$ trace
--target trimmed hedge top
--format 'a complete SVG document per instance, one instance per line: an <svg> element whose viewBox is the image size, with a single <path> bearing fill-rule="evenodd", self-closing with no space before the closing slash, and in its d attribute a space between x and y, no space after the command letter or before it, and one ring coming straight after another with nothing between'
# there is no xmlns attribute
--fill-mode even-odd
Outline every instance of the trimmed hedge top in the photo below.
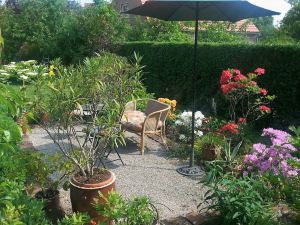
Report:
<svg viewBox="0 0 300 225"><path fill-rule="evenodd" d="M217 104L220 112L224 112L222 108L224 102L222 97L220 97L219 80L222 70L230 68L238 68L244 73L252 72L258 67L266 68L266 75L260 77L259 81L263 87L268 89L270 94L276 95L277 97L272 106L281 118L289 118L299 115L300 109L300 45L263 45L241 44L217 44L199 43L198 47L197 76L197 107L203 109L203 106L210 102L212 97L217 99ZM191 106L192 92L192 75L193 45L186 43L162 43L140 42L122 43L115 51L122 56L131 57L134 51L143 56L142 64L146 65L145 70L144 82L150 92L154 92L159 97L170 97L178 100L180 104L186 107Z"/></svg>

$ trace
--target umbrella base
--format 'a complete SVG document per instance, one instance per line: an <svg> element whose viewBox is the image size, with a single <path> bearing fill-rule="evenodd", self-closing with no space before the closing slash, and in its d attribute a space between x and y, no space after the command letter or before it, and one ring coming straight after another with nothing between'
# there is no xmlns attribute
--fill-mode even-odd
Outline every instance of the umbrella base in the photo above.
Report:
<svg viewBox="0 0 300 225"><path fill-rule="evenodd" d="M184 167L177 168L176 171L180 174L187 176L201 176L205 173L204 172L200 167L196 166L191 167L189 166L182 166Z"/></svg>

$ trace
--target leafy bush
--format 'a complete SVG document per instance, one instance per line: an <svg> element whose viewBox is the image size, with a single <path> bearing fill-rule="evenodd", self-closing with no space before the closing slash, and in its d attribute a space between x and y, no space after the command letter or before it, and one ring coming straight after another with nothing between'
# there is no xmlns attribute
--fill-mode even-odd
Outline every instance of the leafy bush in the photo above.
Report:
<svg viewBox="0 0 300 225"><path fill-rule="evenodd" d="M31 106L36 115L46 114L48 118L40 123L61 151L83 175L87 177L93 177L93 169L100 157L104 157L104 153L109 146L125 145L124 134L120 128L119 122L122 116L124 110L125 104L133 99L147 96L146 91L140 80L143 66L139 65L141 58L135 55L135 61L130 62L125 58L107 52L103 52L95 57L87 58L81 66L74 68L73 66L67 67L60 65L54 66L52 73L45 77L41 76L37 80L37 96L42 96L42 98L36 98ZM82 112L84 106L89 108L90 115L88 123L83 121L86 119ZM67 135L69 146L62 141ZM78 124L80 124L80 132L78 132ZM46 89L46 96L43 94ZM89 140L98 140L96 142ZM56 103L55 107L52 102Z"/></svg>
<svg viewBox="0 0 300 225"><path fill-rule="evenodd" d="M5 61L12 61L34 59L41 61L48 61L59 56L66 63L77 63L86 57L91 55L105 47L109 46L113 43L124 39L124 33L127 29L128 25L125 21L112 7L109 3L96 4L86 8L82 7L74 1L62 0L56 0L50 1L38 0L34 1L28 0L20 0L9 6L0 5L0 26L2 29L2 34L6 42L3 53Z"/></svg>
<svg viewBox="0 0 300 225"><path fill-rule="evenodd" d="M1 66L0 69L0 81L8 83L6 82L12 83L10 82L17 83L22 83L29 82L30 80L34 80L37 77L41 75L48 75L48 68L44 65L38 65L36 61L34 60L27 60L29 61L11 62L10 64Z"/></svg>
<svg viewBox="0 0 300 225"><path fill-rule="evenodd" d="M43 212L44 203L41 201L34 200L24 194L24 184L13 181L0 179L0 223L4 225L17 224L30 224L45 225L49 224L46 219L44 211Z"/></svg>
<svg viewBox="0 0 300 225"><path fill-rule="evenodd" d="M300 109L298 102L300 95L299 87L300 81L298 74L300 69L298 62L300 55L300 47L297 45L257 45L235 44L207 44L199 43L198 59L197 66L199 71L197 75L197 107L205 112L211 109L203 106L210 105L212 97L216 100L218 114L224 116L224 99L219 93L219 75L224 69L237 67L244 71L252 71L258 67L266 68L267 76L259 77L259 82L271 93L277 97L271 106L275 111L277 116L284 119L291 118L299 113ZM121 55L126 56L130 56L134 50L144 56L142 63L147 66L145 68L144 82L149 91L155 93L158 97L171 96L184 106L191 106L192 92L192 70L193 48L192 44L170 43L134 42L130 43L121 44L116 52Z"/></svg>
<svg viewBox="0 0 300 225"><path fill-rule="evenodd" d="M122 196L115 192L111 192L106 199L101 193L101 198L104 198L106 204L96 204L95 207L99 214L105 216L109 220L113 220L115 225L152 225L158 215L157 214L156 210L148 198L144 197L137 197L133 199L128 201L124 200ZM101 223L101 225L108 224L105 222Z"/></svg>
<svg viewBox="0 0 300 225"><path fill-rule="evenodd" d="M272 219L270 205L264 201L258 190L263 188L263 183L259 181L250 178L240 179L230 175L225 175L216 181L216 182L209 185L210 190L205 194L205 200L212 204L207 209L213 209L220 213L220 215L223 220L222 224L226 224L230 225L234 224L245 225L261 225L272 224Z"/></svg>

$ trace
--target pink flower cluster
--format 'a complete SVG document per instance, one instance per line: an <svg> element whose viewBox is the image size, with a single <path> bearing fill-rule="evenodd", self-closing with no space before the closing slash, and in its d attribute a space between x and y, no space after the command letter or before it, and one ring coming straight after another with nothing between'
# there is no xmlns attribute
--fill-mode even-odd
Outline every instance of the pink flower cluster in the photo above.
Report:
<svg viewBox="0 0 300 225"><path fill-rule="evenodd" d="M290 135L284 131L278 130L272 128L268 128L263 130L262 136L266 136L270 137L272 145L268 146L260 143L253 145L253 149L252 153L245 156L244 161L246 168L243 174L246 176L250 173L257 172L260 174L270 173L276 176L280 174L286 177L292 177L300 175L300 170L292 167L288 162L295 161L299 161L299 159L292 156L291 153L297 151L297 150L293 145L289 143L289 139Z"/></svg>

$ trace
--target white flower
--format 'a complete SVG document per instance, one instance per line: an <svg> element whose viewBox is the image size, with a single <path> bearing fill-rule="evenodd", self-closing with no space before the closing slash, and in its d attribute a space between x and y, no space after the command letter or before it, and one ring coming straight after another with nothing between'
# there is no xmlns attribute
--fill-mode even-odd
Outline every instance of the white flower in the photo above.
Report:
<svg viewBox="0 0 300 225"><path fill-rule="evenodd" d="M182 141L183 140L186 138L184 134L180 134L179 139L180 140Z"/></svg>
<svg viewBox="0 0 300 225"><path fill-rule="evenodd" d="M16 66L15 64L11 64L9 65L5 65L4 67L9 69L13 69L17 67Z"/></svg>
<svg viewBox="0 0 300 225"><path fill-rule="evenodd" d="M195 127L199 128L200 127L202 126L202 120L201 119L197 119L195 122Z"/></svg>
<svg viewBox="0 0 300 225"><path fill-rule="evenodd" d="M2 70L1 68L0 73L6 73L6 70Z"/></svg>
<svg viewBox="0 0 300 225"><path fill-rule="evenodd" d="M194 132L196 136L201 137L203 136L203 132L201 131L196 131Z"/></svg>
<svg viewBox="0 0 300 225"><path fill-rule="evenodd" d="M201 120L205 118L205 117L202 113L201 111L197 111L196 113L195 111L195 119L201 119Z"/></svg>
<svg viewBox="0 0 300 225"><path fill-rule="evenodd" d="M38 62L34 60L29 60L27 61L23 62L26 64L36 64Z"/></svg>
<svg viewBox="0 0 300 225"><path fill-rule="evenodd" d="M31 76L35 76L39 73L35 72L27 72L26 75Z"/></svg>
<svg viewBox="0 0 300 225"><path fill-rule="evenodd" d="M175 121L175 125L183 125L185 123L181 122L183 121L177 120Z"/></svg>
<svg viewBox="0 0 300 225"><path fill-rule="evenodd" d="M28 78L28 76L22 75L19 77L23 80L27 80Z"/></svg>
<svg viewBox="0 0 300 225"><path fill-rule="evenodd" d="M18 73L21 73L29 71L29 69L19 69Z"/></svg>
<svg viewBox="0 0 300 225"><path fill-rule="evenodd" d="M1 72L1 75L8 76L10 76L10 74L5 72Z"/></svg>

